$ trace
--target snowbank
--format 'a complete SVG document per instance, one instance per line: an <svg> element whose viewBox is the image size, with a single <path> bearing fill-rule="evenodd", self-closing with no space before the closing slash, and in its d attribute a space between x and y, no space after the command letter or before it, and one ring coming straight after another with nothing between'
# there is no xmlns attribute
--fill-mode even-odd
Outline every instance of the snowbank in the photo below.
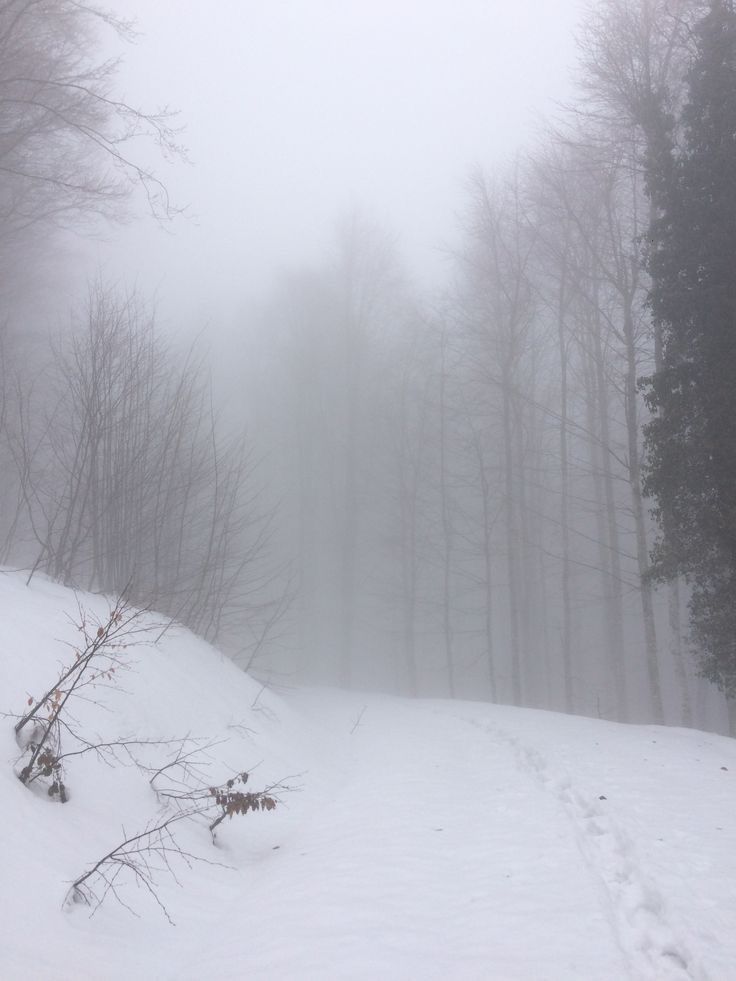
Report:
<svg viewBox="0 0 736 981"><path fill-rule="evenodd" d="M310 691L277 697L252 681L217 652L177 626L153 644L161 626L152 615L148 637L123 653L131 668L73 710L81 726L101 739L198 737L214 742L200 778L217 783L237 770L250 769L252 789L283 780L300 790L286 794L278 810L225 821L214 845L204 819L178 826L181 848L203 859L154 874L158 896L176 925L170 926L154 899L130 878L119 880L120 895L134 915L109 896L99 909L63 904L68 885L84 869L160 812L147 778L131 761L112 768L90 754L68 761L69 802L63 806L25 788L12 771L19 755L10 718L0 727L0 977L5 981L104 981L118 979L435 979L602 979L733 979L736 972L736 742L697 731L621 725L508 707ZM102 597L76 596L53 583L0 573L0 710L16 713L48 687L78 637L78 603L103 620L109 607Z"/></svg>

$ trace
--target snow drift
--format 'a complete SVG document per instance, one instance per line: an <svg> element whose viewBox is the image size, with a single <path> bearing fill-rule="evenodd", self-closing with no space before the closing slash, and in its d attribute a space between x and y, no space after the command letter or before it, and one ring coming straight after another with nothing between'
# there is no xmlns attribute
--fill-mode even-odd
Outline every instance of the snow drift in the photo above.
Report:
<svg viewBox="0 0 736 981"><path fill-rule="evenodd" d="M0 766L0 975L4 981L87 979L420 979L733 979L736 952L736 742L703 732L618 724L476 703L422 701L325 691L292 692L278 697L249 678L216 651L179 627L171 626L156 643L162 622L151 614L149 632L123 653L129 669L74 704L74 717L91 739L202 740L190 777L208 785L248 769L253 790L283 781L291 787L275 810L222 822L215 843L202 817L176 825L177 842L193 859L174 861L171 872L153 862L155 896L123 874L100 907L64 902L71 881L113 847L163 812L146 773L124 752L114 767L90 753L68 761L69 802L63 805L24 787L17 777L19 755L10 714L2 723ZM78 641L79 606L104 620L109 601L3 572L0 576L0 710L17 715L49 686ZM164 764L172 743L139 752Z"/></svg>

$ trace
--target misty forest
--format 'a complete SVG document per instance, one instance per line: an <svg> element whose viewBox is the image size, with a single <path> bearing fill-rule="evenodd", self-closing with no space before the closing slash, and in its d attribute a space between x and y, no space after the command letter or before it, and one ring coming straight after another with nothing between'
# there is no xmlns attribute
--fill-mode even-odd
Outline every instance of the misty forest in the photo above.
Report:
<svg viewBox="0 0 736 981"><path fill-rule="evenodd" d="M736 0L11 0L0 0L0 981L732 981L736 975L736 125Z"/></svg>
<svg viewBox="0 0 736 981"><path fill-rule="evenodd" d="M359 202L324 217L331 236L324 248L280 269L257 298L243 297L224 353L209 341L217 319L205 316L189 331L158 319L160 296L108 263L87 262L84 243L110 238L132 222L155 227L164 244L190 222L189 202L176 200L167 175L198 164L187 159L187 107L155 108L168 98L165 76L148 85L148 103L127 100L119 63L137 32L124 16L70 0L4 0L0 5L0 244L2 323L0 411L0 558L4 565L75 588L121 595L182 622L269 685L325 684L408 695L480 700L630 722L655 722L728 731L736 699L736 277L736 12L731 0L600 0L584 10L576 41L572 96L537 121L533 135L498 161L467 160L444 240L426 244L441 253L440 271L416 275L401 250L401 230ZM232 215L242 237L250 235L248 215Z"/></svg>

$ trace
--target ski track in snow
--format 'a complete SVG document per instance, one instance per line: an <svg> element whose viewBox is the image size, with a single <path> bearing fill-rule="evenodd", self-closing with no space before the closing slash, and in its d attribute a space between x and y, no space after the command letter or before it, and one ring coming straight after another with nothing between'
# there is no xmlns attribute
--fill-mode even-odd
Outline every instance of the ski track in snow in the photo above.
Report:
<svg viewBox="0 0 736 981"><path fill-rule="evenodd" d="M681 929L675 929L666 900L656 884L642 871L634 842L615 822L605 808L605 802L580 792L566 771L554 767L542 753L500 727L465 718L466 722L484 731L513 750L521 770L527 773L547 791L556 797L572 825L577 846L591 874L598 881L614 936L637 981L709 981L709 976L692 953Z"/></svg>

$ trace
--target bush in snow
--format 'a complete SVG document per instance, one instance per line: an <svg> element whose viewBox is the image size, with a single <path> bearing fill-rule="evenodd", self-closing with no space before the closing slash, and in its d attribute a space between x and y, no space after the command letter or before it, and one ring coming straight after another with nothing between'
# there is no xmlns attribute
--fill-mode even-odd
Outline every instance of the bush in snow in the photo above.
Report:
<svg viewBox="0 0 736 981"><path fill-rule="evenodd" d="M83 640L73 651L73 661L62 667L54 683L38 698L29 695L25 713L16 716L15 736L22 753L16 773L24 786L45 785L48 796L64 804L68 799L65 770L68 759L92 752L107 763L131 761L149 778L149 783L163 806L162 811L139 832L123 838L74 880L68 892L68 900L98 907L110 892L125 906L117 887L120 874L131 876L152 895L170 920L157 894L155 875L163 870L173 872L172 861L178 858L188 863L202 859L180 848L173 829L182 820L205 817L214 842L216 829L228 818L259 811L272 811L277 807L278 792L288 788L278 784L259 791L244 790L250 775L244 770L213 786L198 775L206 761L204 752L218 743L187 737L175 739L116 738L109 741L89 737L69 710L78 696L95 701L89 689L114 683L118 670L126 666L123 652L151 630L151 622L143 622L144 611L132 607L122 597L112 606L106 620L92 619L80 605L77 626ZM165 763L150 765L135 752L139 748L159 750L174 747Z"/></svg>
<svg viewBox="0 0 736 981"><path fill-rule="evenodd" d="M63 803L69 798L65 778L65 760L92 751L102 754L113 754L125 741L104 743L87 739L70 716L69 709L75 698L91 686L113 681L116 673L122 665L121 654L145 628L140 622L143 612L130 606L122 597L113 606L105 622L92 621L80 606L78 628L82 636L82 643L75 649L73 663L62 668L56 680L40 698L28 697L27 711L19 717L15 727L16 740L23 753L21 766L17 776L27 787L39 781L47 786L48 796ZM65 752L62 743L68 739L73 748Z"/></svg>

